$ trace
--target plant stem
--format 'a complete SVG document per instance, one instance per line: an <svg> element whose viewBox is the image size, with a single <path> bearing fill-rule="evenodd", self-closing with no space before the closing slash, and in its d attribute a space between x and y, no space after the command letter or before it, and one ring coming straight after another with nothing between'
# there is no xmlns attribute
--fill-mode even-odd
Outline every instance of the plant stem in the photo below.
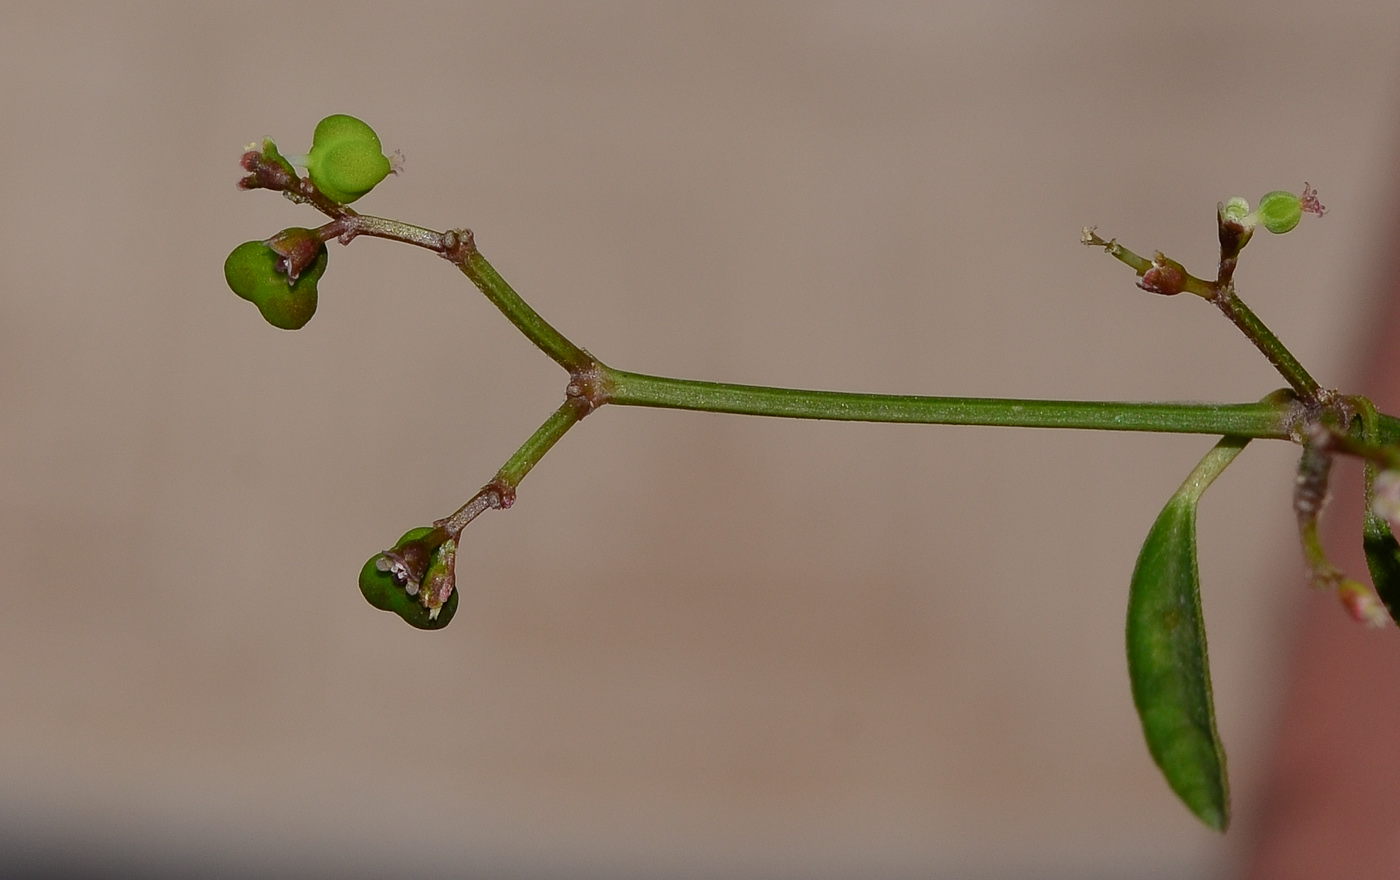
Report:
<svg viewBox="0 0 1400 880"><path fill-rule="evenodd" d="M859 421L1067 428L1235 435L1245 437L1288 439L1295 420L1291 401L1271 401L1243 404L1154 403L935 397L798 390L659 377L607 368L561 333L528 305L477 249L470 230L452 230L442 233L398 221L358 214L341 206L333 222L322 228L323 238L339 237L344 243L360 235L396 240L429 249L454 263L530 341L576 377L597 372L602 394L586 404L572 398L507 463L493 484L509 493L545 451L592 406L603 403L783 417ZM1210 299L1264 354L1305 401L1316 404L1323 393L1319 385L1258 317L1239 299L1227 276ZM1102 247L1141 274L1154 265L1113 241L1105 241L1086 228L1083 242Z"/></svg>
<svg viewBox="0 0 1400 880"><path fill-rule="evenodd" d="M1303 399L1313 403L1319 402L1323 392L1320 386L1292 354L1263 322L1238 298L1231 283L1220 288L1212 301L1250 340Z"/></svg>
<svg viewBox="0 0 1400 880"><path fill-rule="evenodd" d="M1176 286L1169 290L1158 285L1139 282L1139 286L1157 293L1191 292L1212 302L1238 327L1265 356L1303 400L1315 404L1322 402L1325 392L1301 364L1263 322L1240 300L1235 291L1233 277L1240 252L1250 239L1252 231L1225 216L1223 209L1218 214L1221 255L1216 282L1208 282L1191 275L1178 264L1159 253L1150 261L1125 248L1114 239L1104 240L1091 228L1084 228L1081 240L1085 245L1104 248L1107 253L1132 268L1139 277L1144 279L1160 265L1177 270Z"/></svg>
<svg viewBox="0 0 1400 880"><path fill-rule="evenodd" d="M512 506L518 485L529 472L562 437L590 411L589 403L579 398L569 398L526 440L498 471L495 477L478 491L469 501L448 517L433 524L454 539L479 515L489 509L504 509Z"/></svg>
<svg viewBox="0 0 1400 880"><path fill-rule="evenodd" d="M576 398L570 398L555 411L508 460L498 472L493 482L513 492L522 480L566 432L581 420L588 411L587 404Z"/></svg>
<svg viewBox="0 0 1400 880"><path fill-rule="evenodd" d="M430 229L390 219L360 214L342 205L325 206L317 204L335 219L317 230L323 241L338 238L344 245L361 235L403 242L433 251L456 265L507 318L518 329L549 357L572 373L588 369L595 360L585 351L574 344L529 306L477 250L471 229L458 229L440 233Z"/></svg>
<svg viewBox="0 0 1400 880"><path fill-rule="evenodd" d="M1136 274L1140 277L1152 268L1152 261L1142 257L1122 245L1115 239L1106 240L1097 235L1094 227L1086 227L1082 230L1081 242L1087 246L1102 247L1111 256L1133 269Z"/></svg>
<svg viewBox="0 0 1400 880"><path fill-rule="evenodd" d="M910 396L803 390L708 382L645 375L607 368L608 402L614 404L797 418L855 421L1088 429L1233 435L1256 438L1290 439L1294 413L1290 401L1273 401L1245 404L1153 403Z"/></svg>
<svg viewBox="0 0 1400 880"><path fill-rule="evenodd" d="M470 242L471 234L469 230L461 230L467 237L469 250L465 259L457 263L460 269L505 316L532 342L554 361L572 373L588 369L595 361L588 353L574 344L545 320L522 299Z"/></svg>

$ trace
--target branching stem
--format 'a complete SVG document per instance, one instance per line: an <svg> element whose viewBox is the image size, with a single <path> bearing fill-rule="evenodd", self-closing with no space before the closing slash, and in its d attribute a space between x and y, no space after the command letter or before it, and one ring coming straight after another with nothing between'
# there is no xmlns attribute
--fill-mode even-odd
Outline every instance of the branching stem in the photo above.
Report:
<svg viewBox="0 0 1400 880"><path fill-rule="evenodd" d="M399 221L361 214L326 199L302 178L275 185L297 201L309 202L332 218L316 232L324 242L335 238L344 244L362 235L398 241L431 250L456 265L523 335L571 374L565 402L508 460L498 473L466 505L436 524L454 537L482 511L511 506L518 483L572 426L600 405L611 404L807 419L1210 434L1302 441L1305 426L1342 399L1323 389L1260 319L1235 294L1233 277L1239 254L1251 234L1220 215L1221 261L1215 281L1200 279L1160 253L1150 260L1086 228L1083 243L1100 247L1135 271L1143 287L1158 293L1190 292L1212 302L1251 340L1293 388L1256 403L1235 404L1080 401L918 396L819 391L722 383L654 376L610 368L568 339L522 299L477 249L470 229L439 232ZM1400 438L1400 420L1377 415L1385 439ZM1337 451L1356 454L1364 450L1339 441Z"/></svg>

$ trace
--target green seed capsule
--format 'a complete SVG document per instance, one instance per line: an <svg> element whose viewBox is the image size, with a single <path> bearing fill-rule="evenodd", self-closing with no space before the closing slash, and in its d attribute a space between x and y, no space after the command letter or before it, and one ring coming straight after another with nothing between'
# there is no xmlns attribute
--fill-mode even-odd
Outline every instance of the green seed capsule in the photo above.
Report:
<svg viewBox="0 0 1400 880"><path fill-rule="evenodd" d="M325 117L318 125L313 136L313 145L306 158L306 166L312 182L324 195L341 204L350 204L367 193L391 172L390 160L383 155L381 142L372 128L357 118L342 114Z"/></svg>
<svg viewBox="0 0 1400 880"><path fill-rule="evenodd" d="M1278 234L1289 232L1299 224L1303 213L1303 204L1298 196L1285 191L1273 191L1262 197L1257 213L1260 222L1271 232Z"/></svg>
<svg viewBox="0 0 1400 880"><path fill-rule="evenodd" d="M238 245L226 260L224 270L226 281L235 294L255 304L265 319L279 329L295 330L304 326L315 313L317 305L317 285L327 266L328 256L325 246L321 245L314 261L293 282L277 266L280 257L265 241L251 241Z"/></svg>
<svg viewBox="0 0 1400 880"><path fill-rule="evenodd" d="M455 614L459 601L458 593L454 588L436 614L423 604L421 592L411 595L406 587L387 570L381 567L385 554L377 554L366 562L359 576L359 587L366 600L376 608L394 613L415 628L427 630L441 629L449 624ZM396 550L433 532L429 526L410 530L394 545ZM433 553L426 580L431 580L435 569L444 566L442 547ZM415 584L413 588L419 592L420 586Z"/></svg>

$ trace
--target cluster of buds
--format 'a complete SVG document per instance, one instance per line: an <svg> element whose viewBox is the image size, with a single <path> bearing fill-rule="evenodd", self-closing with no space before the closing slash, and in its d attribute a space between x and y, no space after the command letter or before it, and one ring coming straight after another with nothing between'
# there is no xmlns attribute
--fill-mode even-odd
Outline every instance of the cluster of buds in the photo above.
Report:
<svg viewBox="0 0 1400 880"><path fill-rule="evenodd" d="M246 173L238 187L279 191L296 201L311 201L333 217L354 213L340 208L361 198L397 169L384 153L378 136L370 126L355 117L339 114L323 118L314 131L311 150L305 155L284 157L270 137L246 147L239 163ZM328 265L327 239L335 236L335 222L316 230L297 227L286 228L268 239L245 242L234 249L224 263L225 282L235 294L255 304L266 321L279 329L296 330L306 325L317 310L318 284ZM441 629L454 617L459 600L455 585L456 537L439 526L410 529L392 548L368 559L359 576L360 591L373 607L393 612L418 629ZM306 180L298 175L296 167L306 168Z"/></svg>
<svg viewBox="0 0 1400 880"><path fill-rule="evenodd" d="M246 146L240 161L241 167L249 173L237 183L240 189L268 189L285 192L294 189L299 179L291 163L280 154L272 138L264 138L261 144L254 142Z"/></svg>
<svg viewBox="0 0 1400 880"><path fill-rule="evenodd" d="M1304 214L1312 214L1320 217L1326 214L1326 209L1318 199L1317 191L1305 182L1302 194L1298 195L1285 191L1272 191L1261 198L1258 208L1252 211L1247 200L1238 197L1232 198L1223 205L1221 213L1224 218L1238 223L1248 231L1260 225L1272 233L1279 234L1287 233L1296 227Z"/></svg>
<svg viewBox="0 0 1400 880"><path fill-rule="evenodd" d="M297 199L320 196L337 205L347 205L369 192L393 170L374 129L355 117L339 114L324 118L316 127L311 150L304 156L284 157L270 137L247 146L239 163L248 174L239 181L239 188L277 190ZM324 239L313 230L292 226L265 240L245 242L231 253L225 263L225 278L232 292L255 304L267 322L280 329L295 330L305 326L317 310L317 285L329 259ZM307 189L294 166L306 167L311 189Z"/></svg>

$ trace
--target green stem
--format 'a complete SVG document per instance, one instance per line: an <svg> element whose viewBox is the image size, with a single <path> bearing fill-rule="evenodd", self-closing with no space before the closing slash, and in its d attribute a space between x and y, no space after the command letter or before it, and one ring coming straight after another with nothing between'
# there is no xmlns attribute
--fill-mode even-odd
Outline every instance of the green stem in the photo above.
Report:
<svg viewBox="0 0 1400 880"><path fill-rule="evenodd" d="M360 235L394 239L433 250L454 263L527 338L575 377L597 374L603 395L584 404L568 403L513 456L497 478L510 490L571 424L586 414L589 406L604 403L787 417L860 421L1068 428L1212 434L1288 439L1293 409L1288 401L1271 401L1249 404L1140 403L907 396L798 390L657 377L607 368L559 332L522 299L478 250L469 229L442 233L398 221L364 215L343 208L337 218L323 229L326 239L337 235L343 242ZM1315 404L1323 393L1319 385L1255 314L1237 297L1227 279L1211 300L1252 340L1304 400ZM1111 240L1106 242L1086 228L1083 242L1102 247L1141 274L1154 265Z"/></svg>
<svg viewBox="0 0 1400 880"><path fill-rule="evenodd" d="M608 402L613 404L797 418L857 421L1088 429L1236 435L1241 437L1289 439L1293 410L1289 401L1271 401L1243 404L1152 403L909 396L802 390L708 382L645 375L607 368Z"/></svg>
<svg viewBox="0 0 1400 880"><path fill-rule="evenodd" d="M508 460L498 472L493 482L512 493L529 472L568 430L580 421L588 411L587 405L579 399L570 398L554 412Z"/></svg>
<svg viewBox="0 0 1400 880"><path fill-rule="evenodd" d="M585 370L594 365L594 359L551 325L520 297L476 248L472 231L465 229L440 232L403 222L359 213L340 205L317 205L333 217L333 221L316 230L324 242L337 237L343 244L361 235L399 241L434 251L456 265L507 318L518 329L548 356L573 374Z"/></svg>
<svg viewBox="0 0 1400 880"><path fill-rule="evenodd" d="M1119 243L1116 239L1105 240L1098 236L1093 227L1085 227L1082 232L1081 242L1087 246L1102 247L1111 256L1133 269L1136 274L1140 277L1152 268L1152 261L1142 257Z"/></svg>
<svg viewBox="0 0 1400 880"><path fill-rule="evenodd" d="M454 539L479 515L489 509L503 509L512 506L518 485L529 472L562 437L589 412L589 405L579 398L569 398L525 441L500 469L494 478L479 490L469 501L448 517L435 522L434 526Z"/></svg>
<svg viewBox="0 0 1400 880"><path fill-rule="evenodd" d="M1303 399L1310 402L1318 402L1322 393L1321 387L1267 326L1237 296L1231 283L1221 288L1212 300L1217 306L1253 343Z"/></svg>
<svg viewBox="0 0 1400 880"><path fill-rule="evenodd" d="M594 361L588 353L574 344L529 306L482 255L472 247L464 261L458 263L461 270L504 315L532 342L557 363L572 373L587 369Z"/></svg>
<svg viewBox="0 0 1400 880"><path fill-rule="evenodd" d="M1190 292L1213 302L1253 343L1303 399L1310 403L1319 403L1324 394L1322 388L1265 324L1237 296L1233 283L1233 276L1240 251L1250 239L1250 233L1223 215L1219 214L1221 257L1217 280L1213 283L1192 276L1181 265L1158 253L1152 262L1125 248L1114 239L1104 240L1091 228L1084 228L1081 240L1085 245L1104 248L1107 253L1132 268L1140 278L1158 266L1168 266L1177 273L1175 289L1169 290L1153 285L1146 288L1157 293Z"/></svg>

